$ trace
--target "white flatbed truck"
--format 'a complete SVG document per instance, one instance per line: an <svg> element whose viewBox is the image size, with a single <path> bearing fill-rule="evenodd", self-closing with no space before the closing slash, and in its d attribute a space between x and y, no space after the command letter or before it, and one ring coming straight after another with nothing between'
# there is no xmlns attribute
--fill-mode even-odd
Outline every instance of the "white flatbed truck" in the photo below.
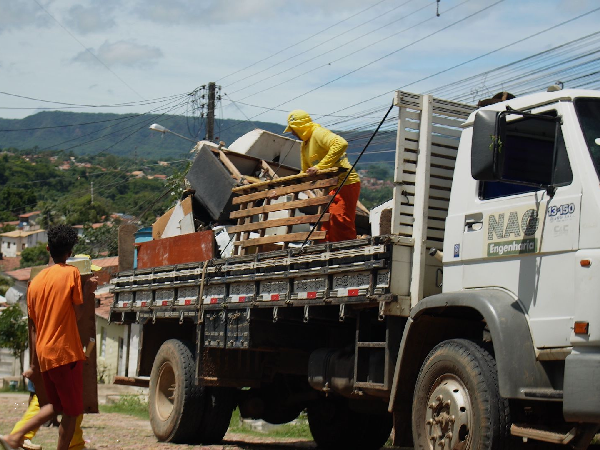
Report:
<svg viewBox="0 0 600 450"><path fill-rule="evenodd" d="M376 449L384 444L394 426L394 442L422 449L492 449L560 445L586 449L600 426L600 92L566 90L525 96L482 108L436 99L431 96L397 92L398 121L394 197L379 226L387 235L172 266L122 272L114 278L115 301L111 309L111 321L143 324L137 376L150 378L150 421L160 441L213 443L222 440L236 404L243 417L261 418L272 423L288 423L306 409L311 431L320 448ZM427 255L442 247L437 259Z"/></svg>

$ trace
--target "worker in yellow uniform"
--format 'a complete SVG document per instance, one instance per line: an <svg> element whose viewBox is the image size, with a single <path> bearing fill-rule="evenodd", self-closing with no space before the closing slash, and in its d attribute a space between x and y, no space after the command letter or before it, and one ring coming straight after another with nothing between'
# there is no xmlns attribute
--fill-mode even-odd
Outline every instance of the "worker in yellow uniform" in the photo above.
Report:
<svg viewBox="0 0 600 450"><path fill-rule="evenodd" d="M314 122L306 111L300 110L294 110L289 113L284 133L289 132L302 141L301 150L301 165L302 171L308 174L314 174L321 170L334 167L340 167L352 170L344 182L347 172L340 173L338 186L329 193L331 196L343 181L343 186L335 197L329 208L330 218L328 224L323 224L323 229L327 230L327 241L334 242L352 239L356 239L356 230L355 223L356 207L360 192L360 179L357 173L351 168L346 153L348 142L340 136Z"/></svg>

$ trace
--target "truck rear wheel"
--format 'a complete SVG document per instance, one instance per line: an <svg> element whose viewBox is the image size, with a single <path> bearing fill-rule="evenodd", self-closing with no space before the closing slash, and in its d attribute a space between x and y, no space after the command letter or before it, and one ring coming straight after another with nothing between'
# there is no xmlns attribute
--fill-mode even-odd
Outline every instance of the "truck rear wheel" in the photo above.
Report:
<svg viewBox="0 0 600 450"><path fill-rule="evenodd" d="M235 395L235 389L231 388L209 387L204 387L204 409L200 417L200 421L196 423L196 429L193 441L204 444L213 444L221 442L229 426L233 410L236 406Z"/></svg>
<svg viewBox="0 0 600 450"><path fill-rule="evenodd" d="M196 425L202 413L204 405L203 387L195 385L195 367L193 355L190 344L174 339L165 342L160 348L155 358L151 373L149 389L149 413L151 426L155 435L159 441L185 443L192 439L196 431Z"/></svg>
<svg viewBox="0 0 600 450"><path fill-rule="evenodd" d="M429 354L423 364L417 379L413 400L412 426L415 450L449 448L460 448L466 450L486 450L506 448L508 444L510 423L508 401L500 397L497 379L496 363L489 351L479 344L468 340L458 339L445 341L437 345Z"/></svg>
<svg viewBox="0 0 600 450"><path fill-rule="evenodd" d="M329 449L333 450L354 448L364 450L378 450L383 446L390 436L392 427L392 416L388 414L380 415L361 413L349 409L348 402L343 399L326 398L318 401L308 406L307 413L310 431L319 449Z"/></svg>

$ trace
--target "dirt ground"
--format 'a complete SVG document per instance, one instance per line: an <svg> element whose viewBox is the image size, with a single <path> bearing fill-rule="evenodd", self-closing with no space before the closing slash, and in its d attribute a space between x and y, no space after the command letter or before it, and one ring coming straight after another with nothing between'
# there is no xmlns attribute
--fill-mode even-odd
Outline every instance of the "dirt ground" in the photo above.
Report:
<svg viewBox="0 0 600 450"><path fill-rule="evenodd" d="M315 449L316 445L312 441L293 439L283 439L227 433L223 442L219 445L203 446L199 445L195 446L168 444L158 443L152 432L149 422L128 415L112 413L88 414L83 419L82 426L88 449L132 449L182 450L186 449L235 450L274 450ZM0 434L9 433L14 425L20 418L27 407L28 395L19 393L0 393ZM36 444L41 444L47 450L55 449L58 435L58 429L53 427L42 427L33 440ZM100 399L101 403L107 397L103 396Z"/></svg>

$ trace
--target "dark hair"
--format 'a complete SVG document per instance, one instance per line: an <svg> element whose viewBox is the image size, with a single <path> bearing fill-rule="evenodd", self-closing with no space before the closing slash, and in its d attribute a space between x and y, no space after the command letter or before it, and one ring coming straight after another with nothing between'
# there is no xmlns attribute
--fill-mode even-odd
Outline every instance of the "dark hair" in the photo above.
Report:
<svg viewBox="0 0 600 450"><path fill-rule="evenodd" d="M48 245L51 256L55 261L63 259L69 252L71 252L74 246L78 241L78 235L75 229L66 225L57 225L49 228L47 233L48 237Z"/></svg>

